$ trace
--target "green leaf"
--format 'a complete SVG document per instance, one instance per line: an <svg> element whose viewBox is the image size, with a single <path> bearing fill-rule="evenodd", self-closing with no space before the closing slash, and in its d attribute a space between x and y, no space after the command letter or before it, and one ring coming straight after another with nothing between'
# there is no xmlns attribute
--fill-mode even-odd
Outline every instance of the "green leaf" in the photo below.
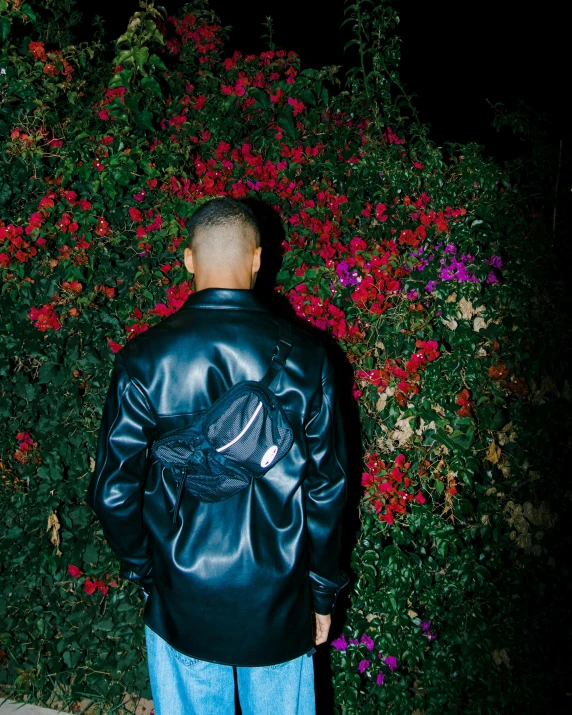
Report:
<svg viewBox="0 0 572 715"><path fill-rule="evenodd" d="M148 76L150 77L145 77L141 80L141 84L143 87L145 89L156 96L162 97L162 92L161 88L159 84L155 78Z"/></svg>
<svg viewBox="0 0 572 715"><path fill-rule="evenodd" d="M35 23L37 19L36 15L33 9L27 4L25 4L20 7L22 13L28 16L33 23Z"/></svg>
<svg viewBox="0 0 572 715"><path fill-rule="evenodd" d="M167 68L163 61L155 54L152 54L149 58L149 63L155 68L162 69L160 70L167 71Z"/></svg>
<svg viewBox="0 0 572 715"><path fill-rule="evenodd" d="M264 91L259 88L256 88L250 91L250 95L256 99L257 104L258 104L265 109L269 107L271 103L268 94Z"/></svg>
<svg viewBox="0 0 572 715"><path fill-rule="evenodd" d="M5 41L9 35L11 30L11 24L9 18L4 17L0 19L0 40Z"/></svg>
<svg viewBox="0 0 572 715"><path fill-rule="evenodd" d="M84 563L88 564L92 564L97 563L99 555L97 549L93 543L89 543L86 547L84 551L83 556Z"/></svg>
<svg viewBox="0 0 572 715"><path fill-rule="evenodd" d="M145 75L147 74L145 71L145 65L149 57L149 49L144 46L142 47L134 47L132 51L132 55L136 65L140 72Z"/></svg>

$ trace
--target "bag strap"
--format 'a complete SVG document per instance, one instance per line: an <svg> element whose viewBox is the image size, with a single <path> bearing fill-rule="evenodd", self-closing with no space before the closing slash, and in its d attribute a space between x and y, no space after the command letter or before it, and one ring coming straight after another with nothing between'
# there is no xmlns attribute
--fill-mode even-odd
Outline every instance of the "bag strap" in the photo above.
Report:
<svg viewBox="0 0 572 715"><path fill-rule="evenodd" d="M292 347L292 326L290 322L283 320L279 318L279 336L272 359L271 364L267 372L259 382L268 388L274 381L284 366Z"/></svg>

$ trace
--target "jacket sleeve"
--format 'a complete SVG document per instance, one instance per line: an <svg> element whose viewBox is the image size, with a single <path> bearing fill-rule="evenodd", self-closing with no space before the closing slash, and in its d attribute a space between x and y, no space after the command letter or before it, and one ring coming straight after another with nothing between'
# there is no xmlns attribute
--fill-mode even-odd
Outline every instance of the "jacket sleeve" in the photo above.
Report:
<svg viewBox="0 0 572 715"><path fill-rule="evenodd" d="M349 577L339 568L339 559L341 536L341 516L347 497L347 448L333 372L329 359L325 358L322 370L322 382L315 398L310 417L306 425L306 435L309 455L307 475L303 485L305 501L310 560L310 576L315 613L325 615L333 613L339 591L349 582Z"/></svg>
<svg viewBox="0 0 572 715"><path fill-rule="evenodd" d="M148 591L150 586L151 552L148 533L143 522L142 513L143 498L147 469L147 450L151 443L155 424L153 413L142 390L130 377L125 367L121 352L117 352L103 411L98 438L95 469L86 496L86 501L96 514L109 545L120 561L119 577L135 582Z"/></svg>

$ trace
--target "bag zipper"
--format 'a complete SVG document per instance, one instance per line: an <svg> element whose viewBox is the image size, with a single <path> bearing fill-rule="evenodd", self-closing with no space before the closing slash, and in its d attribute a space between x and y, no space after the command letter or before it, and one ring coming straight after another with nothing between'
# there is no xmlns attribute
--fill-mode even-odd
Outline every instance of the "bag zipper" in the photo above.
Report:
<svg viewBox="0 0 572 715"><path fill-rule="evenodd" d="M173 527L176 527L178 513L182 495L183 489L185 482L188 468L185 466L182 470L181 479L177 486L177 491L176 504L173 513Z"/></svg>

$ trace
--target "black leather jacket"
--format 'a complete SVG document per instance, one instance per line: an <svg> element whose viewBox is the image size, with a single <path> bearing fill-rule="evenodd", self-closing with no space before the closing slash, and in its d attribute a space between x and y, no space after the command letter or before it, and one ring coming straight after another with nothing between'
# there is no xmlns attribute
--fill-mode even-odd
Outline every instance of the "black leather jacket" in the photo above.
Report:
<svg viewBox="0 0 572 715"><path fill-rule="evenodd" d="M349 580L338 564L341 514L346 500L347 451L330 360L317 338L294 325L291 355L273 388L286 411L295 435L291 451L264 476L230 498L216 503L200 502L185 489L180 505L177 531L171 531L176 488L172 475L151 457L150 444L164 433L187 424L191 415L204 410L236 381L261 379L270 363L278 333L278 322L252 291L211 288L192 293L178 311L132 339L117 353L101 422L95 466L86 499L97 515L108 543L120 560L120 576L141 585L149 594L143 616L145 623L179 652L199 659L238 666L265 666L287 661L313 649L312 610L325 615L332 611L339 591Z"/></svg>

